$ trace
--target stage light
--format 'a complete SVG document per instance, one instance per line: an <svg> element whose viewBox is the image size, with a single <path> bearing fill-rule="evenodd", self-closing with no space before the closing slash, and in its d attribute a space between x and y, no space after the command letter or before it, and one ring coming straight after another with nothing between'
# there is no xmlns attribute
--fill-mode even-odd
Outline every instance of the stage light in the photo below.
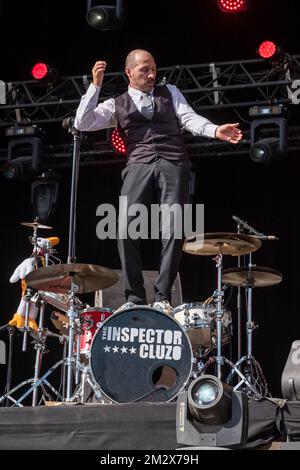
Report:
<svg viewBox="0 0 300 470"><path fill-rule="evenodd" d="M285 119L286 109L281 105L277 105L273 106L251 107L248 114L252 117L260 117L251 121L250 132L250 158L257 163L269 163L282 158L286 155L288 148L288 123L286 117ZM267 133L270 136L264 137Z"/></svg>
<svg viewBox="0 0 300 470"><path fill-rule="evenodd" d="M111 142L114 150L118 153L122 155L126 155L126 147L124 142L117 128L116 128L112 131L111 138Z"/></svg>
<svg viewBox="0 0 300 470"><path fill-rule="evenodd" d="M235 391L228 385L221 382L217 377L210 375L202 375L194 380L190 385L187 391L180 392L177 403L176 424L177 443L187 446L199 447L203 446L208 447L227 447L231 448L243 446L247 442L248 428L248 400L246 395L242 392Z"/></svg>
<svg viewBox="0 0 300 470"><path fill-rule="evenodd" d="M32 68L31 73L33 77L34 78L38 80L45 78L49 70L48 66L44 63L36 63Z"/></svg>
<svg viewBox="0 0 300 470"><path fill-rule="evenodd" d="M258 46L257 51L257 55L261 58L267 61L269 61L276 64L285 63L285 61L288 61L288 54L284 51L282 47L273 41L269 40L265 40Z"/></svg>
<svg viewBox="0 0 300 470"><path fill-rule="evenodd" d="M227 13L236 13L244 11L249 7L249 0L217 0L219 8L224 12Z"/></svg>
<svg viewBox="0 0 300 470"><path fill-rule="evenodd" d="M34 216L39 218L39 220L45 223L49 220L50 216L54 214L58 203L59 193L60 188L57 174L50 170L47 172L42 174L37 180L32 183L31 188L31 201L33 208Z"/></svg>
<svg viewBox="0 0 300 470"><path fill-rule="evenodd" d="M280 159L282 156L281 152L279 151L278 140L277 138L264 138L266 139L261 139L252 145L250 151L250 155L251 159L257 163L266 163Z"/></svg>
<svg viewBox="0 0 300 470"><path fill-rule="evenodd" d="M268 41L263 41L259 46L257 52L260 57L264 59L271 59L276 54L277 50L278 49L276 44L272 41L270 41L266 40Z"/></svg>
<svg viewBox="0 0 300 470"><path fill-rule="evenodd" d="M34 79L40 81L40 82L48 85L49 84L54 84L58 79L58 73L55 69L44 63L40 62L34 65L31 70L31 74Z"/></svg>
<svg viewBox="0 0 300 470"><path fill-rule="evenodd" d="M116 0L113 5L96 5L92 7L92 0L87 0L87 11L86 18L89 25L93 28L99 30L110 30L120 28L122 24L123 16L123 0Z"/></svg>
<svg viewBox="0 0 300 470"><path fill-rule="evenodd" d="M15 137L8 142L8 158L7 163L4 164L3 169L3 174L8 180L26 179L32 175L36 175L41 171L42 165L41 159L42 155L42 140L37 136L42 131L35 126L14 126L6 129L6 135L10 137Z"/></svg>

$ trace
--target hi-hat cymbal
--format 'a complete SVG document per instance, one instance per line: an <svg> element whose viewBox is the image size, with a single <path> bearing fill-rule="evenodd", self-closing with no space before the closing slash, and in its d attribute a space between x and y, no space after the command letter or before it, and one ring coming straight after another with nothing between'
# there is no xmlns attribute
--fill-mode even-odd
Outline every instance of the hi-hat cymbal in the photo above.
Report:
<svg viewBox="0 0 300 470"><path fill-rule="evenodd" d="M190 254L206 256L218 255L219 254L235 256L246 255L259 249L262 243L257 237L250 235L235 233L207 233L201 234L186 239L183 248L184 251Z"/></svg>
<svg viewBox="0 0 300 470"><path fill-rule="evenodd" d="M71 264L57 264L50 266L37 269L28 274L25 278L26 283L30 286L38 290L60 293L65 293L71 290L72 283L75 287L75 293L85 293L92 292L109 287L116 283L118 279L118 275L111 269L100 266L89 264L69 263Z"/></svg>
<svg viewBox="0 0 300 470"><path fill-rule="evenodd" d="M68 312L69 308L69 299L70 297L66 294L59 294L51 292L49 292L39 291L39 294L44 301L54 307L66 313ZM75 307L79 308L83 308L83 304L79 298L75 296L74 299L75 303Z"/></svg>
<svg viewBox="0 0 300 470"><path fill-rule="evenodd" d="M280 272L270 268L258 266L245 267L234 268L228 269L223 271L222 278L222 282L233 286L244 287L266 287L278 284L282 281L282 275Z"/></svg>
<svg viewBox="0 0 300 470"><path fill-rule="evenodd" d="M21 222L20 224L24 226L32 227L33 228L48 229L52 229L53 227L48 226L40 224L36 222Z"/></svg>

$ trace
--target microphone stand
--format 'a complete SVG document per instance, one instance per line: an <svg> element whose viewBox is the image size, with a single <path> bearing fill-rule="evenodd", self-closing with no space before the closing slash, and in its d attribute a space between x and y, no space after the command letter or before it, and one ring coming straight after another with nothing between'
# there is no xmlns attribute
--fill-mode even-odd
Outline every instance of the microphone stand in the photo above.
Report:
<svg viewBox="0 0 300 470"><path fill-rule="evenodd" d="M75 251L76 247L76 220L77 198L78 181L80 158L80 149L82 137L82 133L74 127L74 117L69 117L64 120L62 124L65 129L73 135L73 153L72 176L70 202L69 225L69 234L68 253L67 264L76 263L76 255ZM67 314L69 318L69 324L68 347L66 362L67 375L66 388L66 401L70 403L72 392L72 378L73 368L72 366L74 361L73 356L74 331L75 327L76 311L74 298L77 288L77 287L72 281L71 286L71 295L69 307ZM78 374L76 374L76 383L78 380Z"/></svg>
<svg viewBox="0 0 300 470"><path fill-rule="evenodd" d="M237 297L237 309L238 329L238 359L241 358L242 354L241 350L242 336L242 317L241 296L241 288L242 287L238 286ZM237 229L237 233L241 234L243 231L243 229L240 223L241 222L238 222ZM241 266L241 257L240 255L236 258L238 258L238 268L242 267Z"/></svg>

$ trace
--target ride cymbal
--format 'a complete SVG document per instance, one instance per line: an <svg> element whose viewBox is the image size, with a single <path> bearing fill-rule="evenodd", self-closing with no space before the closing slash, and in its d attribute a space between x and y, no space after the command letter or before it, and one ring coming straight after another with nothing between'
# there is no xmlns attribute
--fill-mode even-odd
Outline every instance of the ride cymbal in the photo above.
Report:
<svg viewBox="0 0 300 470"><path fill-rule="evenodd" d="M209 256L221 254L235 256L246 255L259 249L262 243L257 237L250 235L235 233L208 233L204 234L200 234L186 239L182 250L190 254L205 256Z"/></svg>
<svg viewBox="0 0 300 470"><path fill-rule="evenodd" d="M280 272L270 268L258 266L253 266L249 267L244 267L234 268L228 269L223 271L222 278L222 282L233 286L242 287L266 287L278 284L282 281L282 275Z"/></svg>

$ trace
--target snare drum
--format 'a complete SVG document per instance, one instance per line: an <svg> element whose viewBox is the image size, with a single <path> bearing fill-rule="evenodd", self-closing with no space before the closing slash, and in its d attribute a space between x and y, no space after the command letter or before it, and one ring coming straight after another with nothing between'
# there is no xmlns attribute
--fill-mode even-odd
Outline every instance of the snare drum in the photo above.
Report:
<svg viewBox="0 0 300 470"><path fill-rule="evenodd" d="M82 332L80 335L80 353L89 356L90 351L92 342L95 334L97 330L101 327L103 323L108 317L112 315L112 309L101 307L90 307L82 311L80 315L80 321Z"/></svg>
<svg viewBox="0 0 300 470"><path fill-rule="evenodd" d="M203 349L207 351L213 349L216 345L216 307L214 304L200 303L186 303L179 306L174 309L174 317L183 327L190 339L193 349ZM231 313L225 309L222 319L222 345L226 344L229 340L230 335L229 332L232 321L231 318Z"/></svg>
<svg viewBox="0 0 300 470"><path fill-rule="evenodd" d="M189 339L180 324L170 316L164 313L146 306L138 306L115 313L107 319L95 334L92 345L90 362L92 373L104 396L109 400L116 403L141 402L160 402L169 401L176 397L189 379L192 367L192 350Z"/></svg>

